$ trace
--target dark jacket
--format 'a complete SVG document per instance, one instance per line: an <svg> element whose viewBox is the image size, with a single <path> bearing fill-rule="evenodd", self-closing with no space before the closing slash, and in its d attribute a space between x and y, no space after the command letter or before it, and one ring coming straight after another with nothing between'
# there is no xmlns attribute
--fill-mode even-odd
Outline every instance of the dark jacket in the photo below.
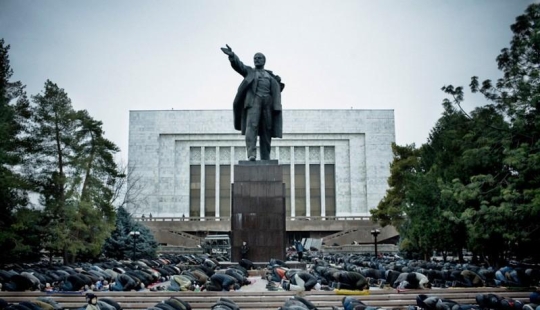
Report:
<svg viewBox="0 0 540 310"><path fill-rule="evenodd" d="M221 290L228 291L231 285L237 284L237 280L233 277L229 275L221 273L215 273L215 274L211 276L210 280L214 286L222 288L221 289Z"/></svg>
<svg viewBox="0 0 540 310"><path fill-rule="evenodd" d="M295 277L297 276L303 280L304 282L304 287L306 291L310 291L317 283L317 278L309 273L304 271L300 271L295 274L296 275L291 278L291 283L297 285Z"/></svg>
<svg viewBox="0 0 540 310"><path fill-rule="evenodd" d="M137 284L137 283L133 278L126 274L119 274L116 278L116 284L114 285L112 290L119 291L129 291L136 288Z"/></svg>
<svg viewBox="0 0 540 310"><path fill-rule="evenodd" d="M345 271L340 271L335 273L334 272L334 277L335 281L349 285L352 289L357 289L362 290L370 287L365 277L361 274L357 272Z"/></svg>

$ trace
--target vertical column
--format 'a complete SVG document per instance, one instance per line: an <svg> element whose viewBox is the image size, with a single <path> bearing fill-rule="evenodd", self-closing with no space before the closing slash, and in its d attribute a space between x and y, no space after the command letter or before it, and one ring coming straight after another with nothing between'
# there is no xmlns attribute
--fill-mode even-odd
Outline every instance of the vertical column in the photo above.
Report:
<svg viewBox="0 0 540 310"><path fill-rule="evenodd" d="M309 217L311 216L310 207L310 174L309 155L309 146L305 146L305 185L306 205L306 216Z"/></svg>
<svg viewBox="0 0 540 310"><path fill-rule="evenodd" d="M220 217L220 147L216 145L216 153L215 168L216 166L215 173L215 217L218 218Z"/></svg>
<svg viewBox="0 0 540 310"><path fill-rule="evenodd" d="M320 146L320 187L321 207L321 215L324 221L326 215L325 204L326 199L325 194L325 171L324 150L324 146Z"/></svg>
<svg viewBox="0 0 540 310"><path fill-rule="evenodd" d="M200 194L200 217L203 218L205 217L205 148L203 145L201 148L201 173Z"/></svg>
<svg viewBox="0 0 540 310"><path fill-rule="evenodd" d="M230 169L230 182L231 184L234 183L234 174L235 156L235 147L233 146L231 146Z"/></svg>
<svg viewBox="0 0 540 310"><path fill-rule="evenodd" d="M290 182L291 198L290 196L291 202L291 214L290 216L294 218L295 216L295 167L295 163L294 146L291 146L290 149L291 158L290 163L290 178L291 178Z"/></svg>

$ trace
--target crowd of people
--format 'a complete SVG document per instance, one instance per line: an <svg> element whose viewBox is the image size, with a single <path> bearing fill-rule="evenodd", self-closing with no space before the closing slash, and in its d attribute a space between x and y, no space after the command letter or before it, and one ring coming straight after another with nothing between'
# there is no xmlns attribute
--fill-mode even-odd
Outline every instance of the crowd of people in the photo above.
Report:
<svg viewBox="0 0 540 310"><path fill-rule="evenodd" d="M96 295L102 291L227 291L240 290L243 286L251 285L248 270L255 269L255 264L246 258L242 258L238 264L228 264L225 269L222 257L205 254L184 255L162 255L156 259L142 259L134 261L122 261L110 260L93 263L81 263L68 265L48 264L14 264L0 269L0 287L2 291L20 291L39 290L45 292L70 292L74 291L86 293L88 298L87 310L116 310L114 302L106 298L98 299ZM295 291L326 290L341 291L348 290L364 292L374 287L381 288L392 288L400 290L413 289L425 290L437 287L470 287L493 286L535 287L540 286L540 268L536 265L529 265L510 262L499 269L480 264L410 260L392 257L378 258L369 255L349 254L323 254L315 256L307 256L307 268L297 269L289 267L286 262L276 259L270 260L266 267L267 290L272 291L280 290ZM282 309L309 309L313 309L309 302L301 298L293 298L285 303ZM342 309L362 309L369 308L358 299L344 298L342 302ZM230 300L224 299L219 301L214 309L240 309ZM18 309L23 310L58 310L46 308L51 301L44 298L38 308ZM172 309L165 309L161 305L162 310L179 310L183 301L169 300L167 302ZM0 310L7 307L0 299Z"/></svg>
<svg viewBox="0 0 540 310"><path fill-rule="evenodd" d="M525 287L540 286L540 266L509 261L504 267L496 268L482 264L412 260L391 257L377 258L368 255L352 254L329 254L310 258L309 268L305 270L297 270L288 268L282 261L274 260L269 264L267 279L273 283L268 286L269 290L281 289L290 290L311 290L318 284L321 289L367 290L371 287L391 287L399 290L412 289L429 289L433 287Z"/></svg>
<svg viewBox="0 0 540 310"><path fill-rule="evenodd" d="M238 289L244 285L249 285L247 269L238 264L217 272L220 267L220 261L216 258L209 255L163 255L159 258L150 260L144 259L133 261L121 261L109 260L92 264L88 263L65 265L31 264L14 264L0 270L0 287L2 291L31 291L40 290L46 292L84 291L84 292L115 291L141 291L164 290L174 291L197 290L225 290ZM251 268L250 263L241 263L246 267Z"/></svg>
<svg viewBox="0 0 540 310"><path fill-rule="evenodd" d="M495 268L481 264L442 262L386 258L382 259L367 255L351 254L330 254L311 257L306 269L290 269L284 261L273 259L268 263L267 270L268 290L282 289L299 291L317 289L367 290L371 287L390 287L400 289L428 289L434 287L492 287L503 286L528 287L540 285L540 268L535 265L528 265L511 262L499 268ZM121 261L109 260L92 264L86 263L67 265L44 264L22 265L13 265L0 270L0 288L4 291L42 290L47 292L60 291L99 291L164 290L178 291L193 290L236 290L245 285L249 285L248 270L254 268L254 264L244 257L238 264L231 264L224 270L220 264L220 257L205 254L186 255L164 255L154 260Z"/></svg>

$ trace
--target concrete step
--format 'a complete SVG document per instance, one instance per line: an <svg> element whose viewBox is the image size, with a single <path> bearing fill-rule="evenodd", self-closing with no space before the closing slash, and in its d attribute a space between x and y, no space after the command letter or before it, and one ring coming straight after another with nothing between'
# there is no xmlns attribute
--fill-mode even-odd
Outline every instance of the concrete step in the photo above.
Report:
<svg viewBox="0 0 540 310"><path fill-rule="evenodd" d="M114 292L106 291L94 292L100 298L107 297L116 301L126 310L138 310L145 309L172 297L177 297L189 303L194 310L210 309L220 297L232 299L242 309L258 309L262 310L277 309L284 304L286 300L299 293L288 291L266 291L267 280L260 277L249 277L253 284L242 287L239 291L223 292L197 292L189 291L181 292L159 291L155 292L147 291ZM386 289L372 288L367 296L361 293L352 296L361 300L367 305L391 309L404 309L410 305L416 305L416 297L419 293L453 300L461 304L475 304L475 298L477 294L485 294L492 293L507 298L517 299L527 303L532 290L518 291L502 288L450 288L444 289L436 288L429 290L410 290L399 292L394 289ZM49 294L42 292L0 292L0 298L12 303L35 300L39 297L49 297L53 299L66 309L76 309L85 306L84 293L80 292L58 293ZM321 310L329 310L334 306L340 307L344 295L340 295L333 291L309 291L298 294L307 299Z"/></svg>

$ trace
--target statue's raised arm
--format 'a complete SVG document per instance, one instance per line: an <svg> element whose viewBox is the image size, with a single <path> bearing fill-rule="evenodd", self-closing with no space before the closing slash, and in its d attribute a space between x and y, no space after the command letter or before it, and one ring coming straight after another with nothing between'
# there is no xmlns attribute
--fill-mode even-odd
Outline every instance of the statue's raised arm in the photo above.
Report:
<svg viewBox="0 0 540 310"><path fill-rule="evenodd" d="M241 75L245 77L248 73L249 68L245 65L243 63L238 57L232 50L231 47L226 44L226 47L222 47L221 49L223 53L227 55L233 69Z"/></svg>

